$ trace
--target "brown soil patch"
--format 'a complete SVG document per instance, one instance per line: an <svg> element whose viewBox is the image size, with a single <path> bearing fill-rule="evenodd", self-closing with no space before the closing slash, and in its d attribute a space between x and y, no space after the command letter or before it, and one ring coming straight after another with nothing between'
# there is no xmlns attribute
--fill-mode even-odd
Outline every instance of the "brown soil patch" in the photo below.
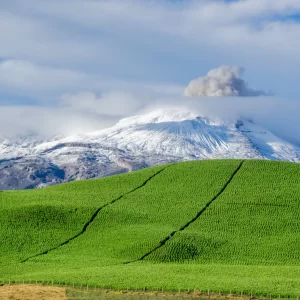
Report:
<svg viewBox="0 0 300 300"><path fill-rule="evenodd" d="M6 285L0 286L0 300L67 300L66 292L65 288L56 287L52 286L34 285L25 285Z"/></svg>
<svg viewBox="0 0 300 300"><path fill-rule="evenodd" d="M85 287L81 288L72 288L68 287L67 290L67 294L70 299L88 299L93 300L93 299L116 300L136 300L186 300L251 300L270 300L270 299L259 297L256 298L245 295L232 295L234 294L221 295L218 293L212 293L202 292L195 290L188 292L189 291L175 292L149 291L120 290L94 289L96 288L91 287L87 291Z"/></svg>

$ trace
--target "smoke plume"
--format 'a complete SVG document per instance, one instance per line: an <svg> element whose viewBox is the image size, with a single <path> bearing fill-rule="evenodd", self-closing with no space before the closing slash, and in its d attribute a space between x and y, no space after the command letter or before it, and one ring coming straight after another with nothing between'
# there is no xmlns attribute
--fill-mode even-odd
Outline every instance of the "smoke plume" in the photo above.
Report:
<svg viewBox="0 0 300 300"><path fill-rule="evenodd" d="M207 75L196 79L191 81L187 87L184 92L186 97L187 96L201 97L206 96L239 96L243 97L248 96L259 96L266 95L266 93L262 91L255 90L248 88L246 82L242 78L245 69L235 66L231 67L229 66L223 65L218 68L209 71Z"/></svg>

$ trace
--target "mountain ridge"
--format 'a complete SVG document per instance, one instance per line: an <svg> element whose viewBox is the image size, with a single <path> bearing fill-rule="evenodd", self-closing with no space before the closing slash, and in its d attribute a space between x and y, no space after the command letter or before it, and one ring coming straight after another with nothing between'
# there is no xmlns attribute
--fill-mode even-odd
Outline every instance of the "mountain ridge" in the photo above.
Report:
<svg viewBox="0 0 300 300"><path fill-rule="evenodd" d="M300 148L280 138L252 121L245 118L241 118L230 120L204 117L200 117L195 113L178 109L160 109L145 114L122 119L114 127L89 133L64 137L58 136L43 140L31 135L29 137L16 140L4 139L0 140L0 189L22 189L40 187L80 179L99 177L128 172L150 166L179 161L223 158L284 160L296 162L300 162Z"/></svg>

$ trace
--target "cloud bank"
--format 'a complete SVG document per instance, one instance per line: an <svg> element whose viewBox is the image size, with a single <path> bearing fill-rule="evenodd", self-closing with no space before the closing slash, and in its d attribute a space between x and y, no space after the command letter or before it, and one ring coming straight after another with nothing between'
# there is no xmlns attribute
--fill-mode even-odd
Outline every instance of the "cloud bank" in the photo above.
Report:
<svg viewBox="0 0 300 300"><path fill-rule="evenodd" d="M189 74L196 74L209 69L212 64L236 64L246 66L250 81L258 87L269 86L278 94L286 96L298 95L297 82L300 72L299 54L300 50L300 24L299 20L300 4L299 0L254 0L232 1L209 0L204 1L190 0L180 1L116 0L112 1L102 0L81 0L71 1L51 0L27 0L25 7L22 0L1 0L0 5L0 28L6 28L0 31L0 61L11 61L3 67L3 71L8 72L17 80L4 80L3 85L12 95L21 90L16 88L16 83L21 85L24 97L27 96L28 81L40 79L34 73L42 73L49 78L49 85L55 83L56 79L52 74L58 71L59 84L65 93L72 92L80 92L67 88L76 84L82 75L86 86L81 89L96 91L88 86L85 74L92 74L97 78L110 78L124 80L142 80L146 82L157 82L182 83L190 80ZM31 69L28 79L22 82L22 77L18 72L24 73ZM37 87L47 85L46 80L38 83ZM40 94L28 95L39 99ZM51 88L46 93L53 95ZM63 72L67 73L65 77L61 76Z"/></svg>
<svg viewBox="0 0 300 300"><path fill-rule="evenodd" d="M118 116L120 117L129 115L137 111L143 107L149 101L151 97L146 95L140 95L126 92L116 91L110 91L112 92L107 92L98 97L95 93L89 92L84 92L76 94L66 94L61 97L61 106L70 108L75 111L79 112L90 113L95 113L101 115L114 116Z"/></svg>
<svg viewBox="0 0 300 300"><path fill-rule="evenodd" d="M259 96L266 93L248 87L243 79L243 70L237 67L222 67L211 71L204 77L192 81L186 89L185 95L198 97L196 99L180 97L184 91L183 84L210 69L213 64L242 65L247 68L248 80L255 86L260 88L267 87L276 90L276 94L289 97L299 97L298 79L300 75L300 24L299 20L300 0L259 0L225 1L214 0L198 1L98 0L54 1L40 0L28 0L25 7L22 0L2 0L0 4L0 27L6 30L0 30L0 135L25 134L29 131L47 135L59 133L68 134L97 130L111 126L121 118L137 114L153 107L189 105L201 115L209 114L224 117L246 116L267 124L272 129L298 139L300 123L297 113L300 109L299 102ZM25 103L31 104L25 108Z"/></svg>
<svg viewBox="0 0 300 300"><path fill-rule="evenodd" d="M243 97L250 96L259 96L266 95L266 93L262 91L255 90L248 88L246 82L241 78L244 72L244 68L239 67L235 66L231 67L229 66L223 65L219 67L208 72L207 76L200 77L196 79L191 81L187 87L184 92L185 96L194 96L198 97L213 96L239 96Z"/></svg>
<svg viewBox="0 0 300 300"><path fill-rule="evenodd" d="M234 120L241 118L252 119L255 123L300 146L300 137L299 133L300 121L298 114L300 110L300 102L272 97L193 97L187 98L182 96L172 97L152 95L145 99L138 94L124 94L113 92L97 96L92 92L64 95L61 100L59 107L21 106L2 106L0 112L0 136L10 137L21 136L29 133L34 133L44 138L55 135L73 135L86 133L99 130L113 126L122 118L145 113L160 108L174 108L193 111L201 117Z"/></svg>

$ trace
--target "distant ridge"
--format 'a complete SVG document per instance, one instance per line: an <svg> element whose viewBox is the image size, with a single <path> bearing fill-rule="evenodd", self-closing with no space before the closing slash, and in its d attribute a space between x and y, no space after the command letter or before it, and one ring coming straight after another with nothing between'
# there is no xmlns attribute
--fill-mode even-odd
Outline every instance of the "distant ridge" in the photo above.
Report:
<svg viewBox="0 0 300 300"><path fill-rule="evenodd" d="M175 109L161 109L149 113L124 119L111 128L81 135L64 137L56 137L43 140L31 136L16 140L0 139L0 189L23 189L40 187L80 179L99 177L131 171L150 166L179 161L221 158L233 158L248 159L253 158L300 162L300 148L276 136L267 129L260 126L247 119L225 120L200 117L192 112Z"/></svg>

